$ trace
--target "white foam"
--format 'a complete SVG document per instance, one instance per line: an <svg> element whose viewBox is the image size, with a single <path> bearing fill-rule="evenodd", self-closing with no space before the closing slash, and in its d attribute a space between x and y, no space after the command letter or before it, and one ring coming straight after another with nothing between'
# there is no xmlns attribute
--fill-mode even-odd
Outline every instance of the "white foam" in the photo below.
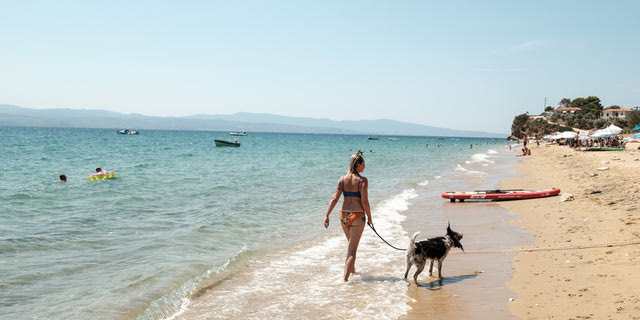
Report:
<svg viewBox="0 0 640 320"><path fill-rule="evenodd" d="M496 162L489 159L490 155L483 153L479 153L471 156L470 160L465 161L466 164L479 164L486 167L490 164L494 164Z"/></svg>
<svg viewBox="0 0 640 320"><path fill-rule="evenodd" d="M459 171L465 174L472 175L484 175L487 173L480 171L476 171L467 169L463 167L459 164L456 165L458 166L454 169L457 171Z"/></svg>
<svg viewBox="0 0 640 320"><path fill-rule="evenodd" d="M427 180L417 183L421 186L425 186L429 184L429 180Z"/></svg>
<svg viewBox="0 0 640 320"><path fill-rule="evenodd" d="M238 258L242 254L248 250L246 243L234 256L226 260L224 264L208 269L205 273L200 276L188 281L179 288L171 292L161 299L157 300L152 303L152 307L154 303L160 303L163 301L171 301L170 296L182 296L179 300L180 302L177 311L164 320L170 320L179 319L181 315L188 311L192 301L188 296L189 296L195 292L204 279L208 278L212 275L221 273L227 270L230 264ZM163 310L164 308L160 307L158 308L150 308L146 311ZM157 318L154 316L149 314L149 318Z"/></svg>
<svg viewBox="0 0 640 320"><path fill-rule="evenodd" d="M187 298L183 298L182 300L181 298L180 309L176 313L169 317L164 320L171 320L175 319L181 315L187 310L188 310L188 307L191 302L191 300Z"/></svg>
<svg viewBox="0 0 640 320"><path fill-rule="evenodd" d="M335 213L329 229L324 236L311 243L294 243L290 247L262 256L251 258L243 269L193 301L189 310L177 312L171 320L192 318L196 316L207 318L309 318L335 319L356 318L379 318L394 319L406 313L410 308L409 303L411 299L407 294L407 284L402 278L404 271L404 252L392 249L379 239L370 228L366 227L360 242L356 267L358 273L351 276L348 284L342 281L347 243ZM405 217L402 213L411 205L410 200L418 196L414 189L407 189L377 204L372 211L372 218L377 231L390 243L405 247L409 239L401 224Z"/></svg>

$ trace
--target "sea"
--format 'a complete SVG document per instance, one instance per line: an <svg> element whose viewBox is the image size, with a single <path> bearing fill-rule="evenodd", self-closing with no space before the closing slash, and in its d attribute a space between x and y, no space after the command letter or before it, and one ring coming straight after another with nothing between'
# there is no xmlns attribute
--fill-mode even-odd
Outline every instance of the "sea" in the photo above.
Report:
<svg viewBox="0 0 640 320"><path fill-rule="evenodd" d="M3 319L333 319L361 318L397 319L409 313L413 299L408 292L409 285L403 278L405 266L404 252L392 249L367 227L359 245L356 272L347 284L342 281L347 242L337 219L340 203L330 216L330 228L323 228L324 213L341 175L346 174L350 156L360 149L364 152L373 220L377 232L389 243L405 249L415 226L411 221L429 221L421 235L443 235L448 222L458 231L466 226L444 210L453 204L439 196L442 192L478 188L497 188L501 179L516 176L511 167L520 161L505 139L482 138L399 136L377 136L375 141L364 135L271 133L250 132L245 136L230 136L228 132L143 130L139 135L121 135L109 129L0 127L0 313ZM97 167L117 173L115 179L87 180ZM214 139L239 140L241 147L215 147ZM67 175L67 183L58 182L60 173Z"/></svg>

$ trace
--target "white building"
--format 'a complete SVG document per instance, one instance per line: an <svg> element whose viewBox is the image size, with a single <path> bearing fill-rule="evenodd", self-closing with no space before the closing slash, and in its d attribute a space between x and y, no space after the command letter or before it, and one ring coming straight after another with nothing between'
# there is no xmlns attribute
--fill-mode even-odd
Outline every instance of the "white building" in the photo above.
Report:
<svg viewBox="0 0 640 320"><path fill-rule="evenodd" d="M610 119L619 118L624 119L628 117L633 110L629 109L619 108L621 109L606 109L602 111L601 118L606 119Z"/></svg>

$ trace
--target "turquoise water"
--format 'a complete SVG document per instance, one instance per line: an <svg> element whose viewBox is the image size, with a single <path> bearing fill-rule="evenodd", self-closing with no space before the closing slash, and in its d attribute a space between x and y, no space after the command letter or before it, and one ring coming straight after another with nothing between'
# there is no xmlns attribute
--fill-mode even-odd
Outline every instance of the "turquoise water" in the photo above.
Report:
<svg viewBox="0 0 640 320"><path fill-rule="evenodd" d="M253 133L237 138L243 145L238 148L214 147L213 138L232 139L226 132L146 131L137 136L117 135L113 129L1 128L0 148L0 300L0 308L7 319L159 319L196 318L271 318L276 317L339 318L345 315L331 313L344 295L381 295L384 301L397 300L398 306L352 308L352 316L382 315L394 319L408 310L407 284L397 279L398 257L357 263L366 275L355 276L352 286L340 284L346 243L337 222L337 209L333 212L330 230L322 228L323 214L340 175L345 174L350 154L363 149L367 167L364 174L370 181L370 196L376 229L388 231L391 240L404 244L408 238L402 226L404 212L414 198L430 189L433 181L458 183L461 178L470 186L482 185L487 170L496 164L516 161L502 139L402 137L395 141L381 135L380 140L367 140L365 135L339 135ZM86 179L98 167L116 172L117 179L90 181ZM385 245L369 232L363 236L363 254ZM56 183L61 172L67 175L68 183ZM310 313L300 315L301 305ZM285 285L293 278L298 285Z"/></svg>

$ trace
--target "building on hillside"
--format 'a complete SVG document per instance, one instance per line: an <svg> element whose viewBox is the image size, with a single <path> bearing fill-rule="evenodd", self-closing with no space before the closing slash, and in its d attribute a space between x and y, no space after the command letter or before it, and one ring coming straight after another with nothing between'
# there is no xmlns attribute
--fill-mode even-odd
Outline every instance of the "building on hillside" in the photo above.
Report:
<svg viewBox="0 0 640 320"><path fill-rule="evenodd" d="M619 109L607 109L603 110L601 114L601 118L606 119L620 118L623 119L628 118L628 117L633 110L629 109L621 108L617 108Z"/></svg>
<svg viewBox="0 0 640 320"><path fill-rule="evenodd" d="M560 107L555 110L556 113L568 114L566 113L574 114L579 113L581 112L581 108L569 107Z"/></svg>

